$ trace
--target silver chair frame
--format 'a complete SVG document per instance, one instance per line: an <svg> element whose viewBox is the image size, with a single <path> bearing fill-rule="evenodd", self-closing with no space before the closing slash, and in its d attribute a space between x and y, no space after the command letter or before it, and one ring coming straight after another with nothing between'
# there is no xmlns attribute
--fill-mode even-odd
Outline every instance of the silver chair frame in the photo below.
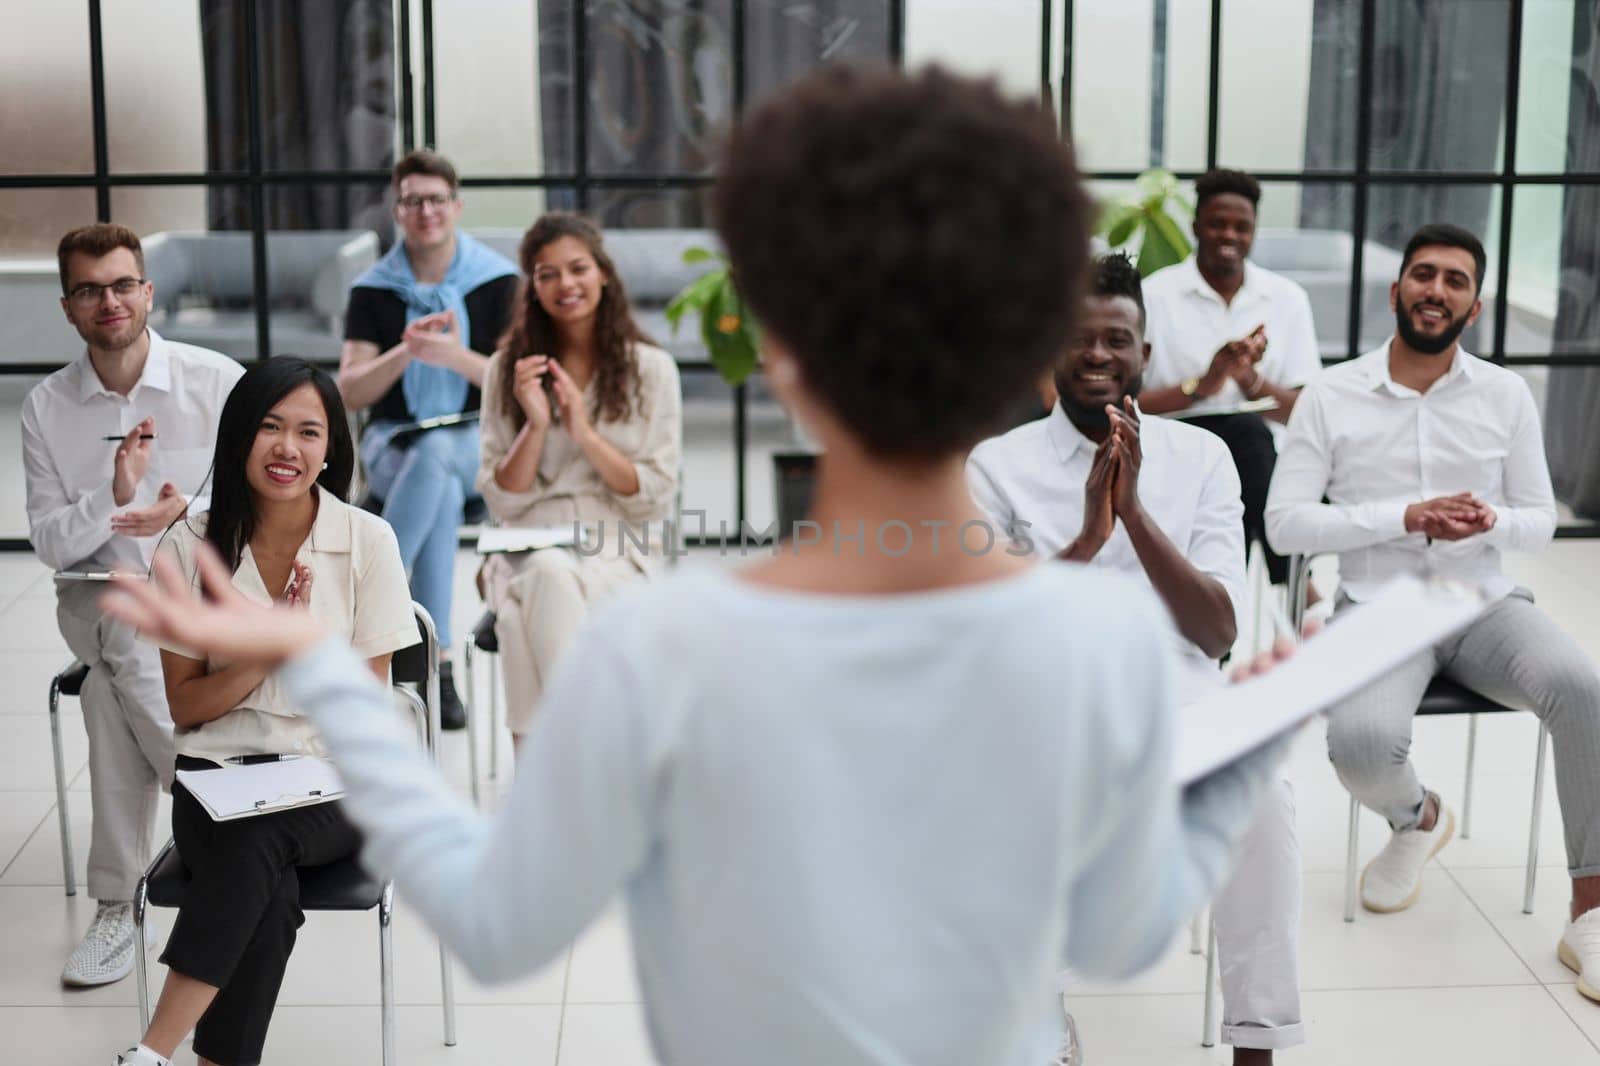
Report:
<svg viewBox="0 0 1600 1066"><path fill-rule="evenodd" d="M420 694L399 684L393 687L410 711L427 750L437 763L437 740L440 732L438 644L435 626L425 607L413 602L413 611L423 633L428 671ZM396 1011L393 965L393 935L392 930L394 887L392 880L384 881L378 905L382 1066L393 1066L396 1062ZM148 964L144 930L148 900L148 878L176 845L170 837L137 883L132 905L135 926L135 961L141 1034L149 1028L151 1013L148 980ZM453 1048L457 1042L453 973L447 952L441 942L440 957L444 1044Z"/></svg>
<svg viewBox="0 0 1600 1066"><path fill-rule="evenodd" d="M49 721L52 743L54 772L65 894L70 897L77 894L68 807L68 797L63 744L59 714L59 703L61 695L61 679L81 668L84 664L76 660L52 677L49 688Z"/></svg>
<svg viewBox="0 0 1600 1066"><path fill-rule="evenodd" d="M1547 725L1541 719L1538 731L1522 913L1532 915L1536 881L1548 731ZM1351 795L1349 804L1343 916L1344 922L1354 922L1358 892L1359 801ZM1468 739L1462 807L1461 839L1470 839L1473 786L1478 713L1469 713L1468 718ZM1297 629L1303 620L1305 588L1309 580L1311 558L1303 555L1291 556L1289 578L1290 616Z"/></svg>

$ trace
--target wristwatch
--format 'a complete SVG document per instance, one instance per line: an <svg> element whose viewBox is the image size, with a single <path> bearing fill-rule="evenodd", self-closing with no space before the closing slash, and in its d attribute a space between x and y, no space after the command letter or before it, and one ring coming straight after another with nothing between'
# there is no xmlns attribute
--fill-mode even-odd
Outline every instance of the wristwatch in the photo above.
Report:
<svg viewBox="0 0 1600 1066"><path fill-rule="evenodd" d="M1192 376L1182 381L1179 385L1180 391L1185 397L1192 398L1196 396L1200 382L1200 378Z"/></svg>

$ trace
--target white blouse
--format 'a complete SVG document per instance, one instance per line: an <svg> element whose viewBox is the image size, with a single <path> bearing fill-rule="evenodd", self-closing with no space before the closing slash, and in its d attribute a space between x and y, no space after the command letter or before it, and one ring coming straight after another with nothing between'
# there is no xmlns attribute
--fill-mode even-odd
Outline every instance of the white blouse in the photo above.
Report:
<svg viewBox="0 0 1600 1066"><path fill-rule="evenodd" d="M319 491L319 508L309 536L296 553L296 560L310 569L313 577L309 609L331 632L341 635L364 659L390 653L419 642L408 583L394 533L384 520ZM310 720L303 717L276 674L251 691L234 709L211 721L176 732L176 754L214 760L239 755L267 753L326 754ZM195 547L204 537L209 513L175 525L156 551L177 563L193 584L197 581ZM254 603L271 604L284 590L268 591L247 545L233 579L234 587ZM155 642L166 651L196 659L201 655L179 646ZM226 668L227 662L206 658L208 673Z"/></svg>

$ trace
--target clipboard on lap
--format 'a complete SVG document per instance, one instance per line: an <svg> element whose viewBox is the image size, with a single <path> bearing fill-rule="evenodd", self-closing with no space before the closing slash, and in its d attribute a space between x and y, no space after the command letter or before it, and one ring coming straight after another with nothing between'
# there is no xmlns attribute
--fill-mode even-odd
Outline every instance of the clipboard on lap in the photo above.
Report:
<svg viewBox="0 0 1600 1066"><path fill-rule="evenodd" d="M471 424L479 422L482 414L478 411L468 411L459 413L439 416L400 425L391 433L390 441L404 445L411 443L420 435L431 430Z"/></svg>
<svg viewBox="0 0 1600 1066"><path fill-rule="evenodd" d="M1301 645L1293 657L1262 676L1221 687L1179 712L1172 780L1185 786L1244 756L1361 689L1412 656L1467 626L1489 605L1482 590L1459 583L1408 576L1389 582L1371 599L1338 614L1320 634Z"/></svg>
<svg viewBox="0 0 1600 1066"><path fill-rule="evenodd" d="M317 757L295 757L275 762L225 766L217 769L177 771L177 779L201 804L214 821L226 821L334 801L345 795L343 783L331 762Z"/></svg>

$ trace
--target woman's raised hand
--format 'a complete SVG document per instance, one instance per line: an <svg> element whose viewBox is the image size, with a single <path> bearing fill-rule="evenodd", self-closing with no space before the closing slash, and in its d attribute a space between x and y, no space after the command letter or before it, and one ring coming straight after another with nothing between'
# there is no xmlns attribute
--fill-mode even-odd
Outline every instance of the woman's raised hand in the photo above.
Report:
<svg viewBox="0 0 1600 1066"><path fill-rule="evenodd" d="M544 388L544 378L554 364L546 355L531 355L517 359L514 368L514 395L528 422L537 428L549 426L551 419L550 399Z"/></svg>
<svg viewBox="0 0 1600 1066"><path fill-rule="evenodd" d="M272 668L317 644L327 632L308 610L263 607L246 599L232 584L232 576L211 544L202 541L196 547L196 560L204 598L197 597L177 565L163 555L156 558L149 581L129 574L114 577L114 588L101 599L104 613L132 625L155 640L170 642L231 663Z"/></svg>

